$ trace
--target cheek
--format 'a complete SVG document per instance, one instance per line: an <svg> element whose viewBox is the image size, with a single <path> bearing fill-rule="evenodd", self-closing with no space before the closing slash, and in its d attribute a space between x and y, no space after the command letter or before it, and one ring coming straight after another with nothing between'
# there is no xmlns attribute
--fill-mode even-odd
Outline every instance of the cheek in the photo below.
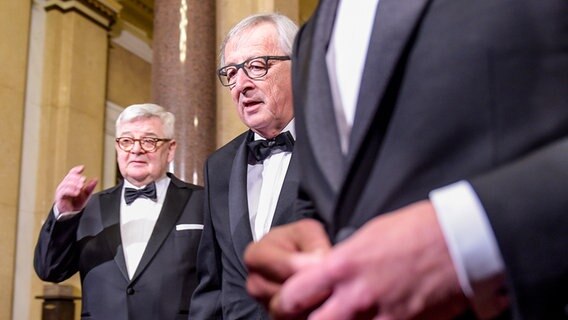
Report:
<svg viewBox="0 0 568 320"><path fill-rule="evenodd" d="M121 166L122 166L126 163L127 155L123 152L117 151L117 157L116 155L118 165Z"/></svg>
<svg viewBox="0 0 568 320"><path fill-rule="evenodd" d="M118 168L122 175L124 175L127 167L126 155L120 154L120 152L117 156L117 160Z"/></svg>
<svg viewBox="0 0 568 320"><path fill-rule="evenodd" d="M234 89L230 91L230 93L231 99L234 105L238 106L239 102L239 94L236 92L239 91Z"/></svg>

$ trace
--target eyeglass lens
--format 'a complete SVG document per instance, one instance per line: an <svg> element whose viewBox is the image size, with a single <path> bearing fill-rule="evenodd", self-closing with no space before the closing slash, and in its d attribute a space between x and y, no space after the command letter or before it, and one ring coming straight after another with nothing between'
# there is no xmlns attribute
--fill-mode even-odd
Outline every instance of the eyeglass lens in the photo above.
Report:
<svg viewBox="0 0 568 320"><path fill-rule="evenodd" d="M125 137L122 137L117 139L117 141L121 149L125 151L131 151L134 147L135 143L138 141L140 144L140 146L144 151L151 152L155 150L159 141L162 141L155 138L145 138L137 139Z"/></svg>

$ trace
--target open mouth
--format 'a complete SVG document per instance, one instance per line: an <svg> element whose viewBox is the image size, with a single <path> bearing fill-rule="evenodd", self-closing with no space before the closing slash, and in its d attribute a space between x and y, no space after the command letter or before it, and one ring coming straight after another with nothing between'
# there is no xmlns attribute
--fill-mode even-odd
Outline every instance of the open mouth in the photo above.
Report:
<svg viewBox="0 0 568 320"><path fill-rule="evenodd" d="M262 101L251 100L247 100L242 103L243 107L246 108L253 107L262 103Z"/></svg>

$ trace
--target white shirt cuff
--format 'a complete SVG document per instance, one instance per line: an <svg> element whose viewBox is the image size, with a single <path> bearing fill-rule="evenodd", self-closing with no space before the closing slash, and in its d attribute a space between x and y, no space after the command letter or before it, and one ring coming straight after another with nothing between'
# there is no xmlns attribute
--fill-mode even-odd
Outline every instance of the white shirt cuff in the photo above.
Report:
<svg viewBox="0 0 568 320"><path fill-rule="evenodd" d="M462 290L466 296L473 298L474 294L471 284L488 278L504 271L504 263L491 227L484 209L471 185L467 181L463 180L456 183L431 191L429 197L434 207L454 264Z"/></svg>
<svg viewBox="0 0 568 320"><path fill-rule="evenodd" d="M53 208L53 210L54 216L57 221L64 221L64 220L72 217L81 211L72 211L61 213L59 211L56 205L54 203Z"/></svg>

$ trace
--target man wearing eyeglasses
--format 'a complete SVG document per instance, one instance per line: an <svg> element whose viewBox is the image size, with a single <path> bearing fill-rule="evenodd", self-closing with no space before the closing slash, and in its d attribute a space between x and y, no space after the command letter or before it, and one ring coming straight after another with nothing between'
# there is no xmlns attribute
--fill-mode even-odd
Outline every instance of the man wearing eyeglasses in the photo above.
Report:
<svg viewBox="0 0 568 320"><path fill-rule="evenodd" d="M41 230L35 253L34 267L41 280L53 282L64 281L79 271L82 284L82 319L176 319L187 316L191 296L197 281L195 270L197 251L203 225L202 211L203 201L203 188L183 182L167 171L168 164L173 160L176 148L174 137L174 115L157 105L151 104L131 105L121 113L116 122L116 149L118 166L124 180L112 188L93 194L97 181L87 179L83 174L84 166L77 166L71 169L57 188L53 207Z"/></svg>
<svg viewBox="0 0 568 320"><path fill-rule="evenodd" d="M198 274L200 281L193 297L190 312L190 319L269 319L263 307L252 299L246 291L247 270L243 260L243 254L247 244L260 239L274 226L290 222L293 218L292 211L297 192L298 181L297 166L292 152L295 136L292 99L290 54L297 27L289 18L278 14L263 14L247 17L230 30L223 43L220 56L220 68L217 74L222 85L229 90L240 119L249 129L210 156L205 167L205 225L199 251Z"/></svg>

